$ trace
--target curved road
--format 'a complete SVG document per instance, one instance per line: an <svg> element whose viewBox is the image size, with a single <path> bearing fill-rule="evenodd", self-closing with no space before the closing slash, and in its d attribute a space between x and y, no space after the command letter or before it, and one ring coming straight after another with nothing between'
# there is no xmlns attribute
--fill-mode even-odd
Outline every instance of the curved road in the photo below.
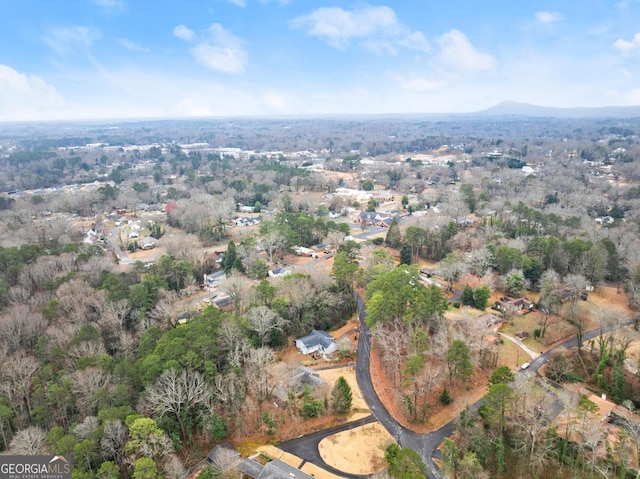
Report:
<svg viewBox="0 0 640 479"><path fill-rule="evenodd" d="M440 472L433 459L439 454L438 446L454 432L456 417L438 430L425 434L414 433L397 422L382 404L373 387L370 372L371 333L365 321L366 314L364 302L358 294L354 293L361 329L357 352L356 373L357 383L373 415L365 418L366 422L373 422L373 416L379 421L396 440L400 446L413 449L420 455L427 469L427 476L431 479L446 479ZM363 477L342 472L328 466L320 457L317 446L321 439L337 432L359 426L359 420L299 438L277 445L281 448L330 471L342 477L355 478ZM561 343L532 359L528 368L517 372L517 374L536 375L538 370L550 358L553 352L560 348L572 349L578 345L577 336ZM620 325L631 324L638 319L632 319L609 327L597 329L583 333L582 342L586 341L611 330ZM470 411L475 414L482 403L482 399L470 406Z"/></svg>
<svg viewBox="0 0 640 479"><path fill-rule="evenodd" d="M354 294L361 324L361 333L358 348L356 371L357 381L364 397L372 412L401 446L411 448L420 455L427 469L427 476L432 479L446 479L440 472L433 460L438 453L437 449L442 442L454 432L456 417L452 420L437 430L427 434L418 434L400 425L383 406L373 387L370 374L370 350L371 346L370 331L364 320L366 316L365 305L359 295ZM529 367L517 374L536 374L538 370L551 356L554 351L563 347L569 349L577 346L578 342L577 336L555 346L531 361ZM632 319L624 322L604 328L600 328L583 333L583 342L610 331L620 325L632 324L636 320ZM470 407L471 413L476 413L482 402L482 398Z"/></svg>
<svg viewBox="0 0 640 479"><path fill-rule="evenodd" d="M334 468L325 462L319 452L318 444L325 438L334 434L375 422L376 418L372 415L361 419L319 431L291 440L278 444L277 447L283 450L303 459L304 461L312 463L338 476L353 479L362 479L368 477L368 475L359 475L347 473Z"/></svg>

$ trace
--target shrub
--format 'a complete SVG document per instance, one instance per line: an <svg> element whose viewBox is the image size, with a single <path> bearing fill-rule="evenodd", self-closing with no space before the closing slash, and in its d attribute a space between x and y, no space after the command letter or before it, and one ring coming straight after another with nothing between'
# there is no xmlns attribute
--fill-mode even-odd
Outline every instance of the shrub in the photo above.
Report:
<svg viewBox="0 0 640 479"><path fill-rule="evenodd" d="M450 396L446 387L445 387L439 397L439 400L442 405L449 405L452 401L452 400Z"/></svg>

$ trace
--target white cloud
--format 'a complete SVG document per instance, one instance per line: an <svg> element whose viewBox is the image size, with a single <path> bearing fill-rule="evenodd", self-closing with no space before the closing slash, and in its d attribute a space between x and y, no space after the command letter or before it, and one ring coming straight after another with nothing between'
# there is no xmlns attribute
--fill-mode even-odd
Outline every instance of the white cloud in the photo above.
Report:
<svg viewBox="0 0 640 479"><path fill-rule="evenodd" d="M406 78L401 75L396 76L396 80L404 90L421 93L428 92L432 92L440 89L444 87L445 83L443 81L435 80L431 80L424 78L418 77Z"/></svg>
<svg viewBox="0 0 640 479"><path fill-rule="evenodd" d="M374 50L386 50L393 53L399 47L422 51L429 51L429 45L423 34L419 32L413 32L405 25L399 22L393 9L386 6L372 6L364 4L355 8L351 11L336 7L330 7L320 8L307 15L294 18L291 23L292 27L306 30L308 35L319 37L331 46L341 49L346 48L352 40L360 40L364 47Z"/></svg>
<svg viewBox="0 0 640 479"><path fill-rule="evenodd" d="M620 51L625 54L629 54L635 51L640 48L640 33L636 33L631 41L628 41L623 39L619 39L614 42L612 46Z"/></svg>
<svg viewBox="0 0 640 479"><path fill-rule="evenodd" d="M561 13L557 12L540 11L535 14L536 21L541 24L549 24L561 21L563 19L563 15Z"/></svg>
<svg viewBox="0 0 640 479"><path fill-rule="evenodd" d="M474 71L488 71L493 69L496 62L494 57L489 54L478 51L471 43L464 33L457 30L452 30L438 39L438 43L441 49L440 54L441 60L447 65L457 70Z"/></svg>
<svg viewBox="0 0 640 479"><path fill-rule="evenodd" d="M246 0L226 0L230 3L239 7L245 8L247 4L246 1Z"/></svg>
<svg viewBox="0 0 640 479"><path fill-rule="evenodd" d="M144 47L126 38L119 38L117 41L124 47L128 49L129 50L141 52L148 52L150 48Z"/></svg>
<svg viewBox="0 0 640 479"><path fill-rule="evenodd" d="M187 41L191 41L195 36L195 35L194 31L185 26L181 24L181 25L176 26L173 31L173 35L180 39Z"/></svg>
<svg viewBox="0 0 640 479"><path fill-rule="evenodd" d="M8 66L0 64L0 119L5 121L37 118L44 111L58 110L65 102L56 89L47 83L40 77L23 74Z"/></svg>
<svg viewBox="0 0 640 479"><path fill-rule="evenodd" d="M51 30L44 39L45 43L55 52L61 56L78 53L78 49L84 52L97 40L101 37L101 33L97 28L84 26L73 26L75 27L62 28Z"/></svg>
<svg viewBox="0 0 640 479"><path fill-rule="evenodd" d="M219 24L216 23L211 25L206 32L204 40L199 43L190 50L196 61L203 66L213 71L217 71L225 73L239 73L243 72L247 59L247 55L244 49L242 40L234 35Z"/></svg>

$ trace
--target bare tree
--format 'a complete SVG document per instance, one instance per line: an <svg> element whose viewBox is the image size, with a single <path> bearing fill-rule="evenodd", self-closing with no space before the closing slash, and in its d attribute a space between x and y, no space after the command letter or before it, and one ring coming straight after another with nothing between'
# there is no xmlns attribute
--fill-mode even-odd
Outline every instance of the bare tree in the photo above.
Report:
<svg viewBox="0 0 640 479"><path fill-rule="evenodd" d="M285 246L286 242L286 237L280 232L274 229L273 229L262 237L259 243L262 247L267 253L269 258L269 264L273 264L273 258L274 254L280 250Z"/></svg>
<svg viewBox="0 0 640 479"><path fill-rule="evenodd" d="M291 332L295 335L308 333L311 325L306 322L302 314L306 306L313 300L317 300L322 293L317 290L309 277L304 277L296 276L295 278L287 277L278 282L278 293L289 301L289 307L291 322Z"/></svg>
<svg viewBox="0 0 640 479"><path fill-rule="evenodd" d="M586 288L589 284L587 280L583 275L579 274L569 274L564 277L563 282L567 288L571 291L572 295L571 303L575 303L579 299L581 294L585 292Z"/></svg>
<svg viewBox="0 0 640 479"><path fill-rule="evenodd" d="M490 250L485 247L478 249L473 251L469 259L469 267L477 276L481 277L485 275L494 264L493 255Z"/></svg>
<svg viewBox="0 0 640 479"><path fill-rule="evenodd" d="M30 350L34 349L40 336L45 333L46 322L40 313L33 312L29 307L23 304L15 304L8 309L7 314L0 316L0 337L9 347L10 351L15 352L21 349Z"/></svg>
<svg viewBox="0 0 640 479"><path fill-rule="evenodd" d="M89 367L84 369L75 371L68 376L72 382L72 390L76 398L76 403L82 414L87 415L93 412L97 404L98 397L98 392L102 389L107 389L111 384L111 375L102 369L95 367Z"/></svg>
<svg viewBox="0 0 640 479"><path fill-rule="evenodd" d="M393 323L383 326L379 323L373 331L373 337L376 343L375 344L381 348L383 364L389 364L392 376L392 382L399 385L401 377L402 363L406 357L409 338L403 326L399 322L395 321Z"/></svg>
<svg viewBox="0 0 640 479"><path fill-rule="evenodd" d="M131 304L127 298L114 301L106 301L104 304L104 308L97 322L110 326L116 331L120 332L124 331L126 319L131 310Z"/></svg>
<svg viewBox="0 0 640 479"><path fill-rule="evenodd" d="M102 342L96 341L81 341L70 349L68 354L72 358L78 359L83 358L97 358L106 353L106 351Z"/></svg>
<svg viewBox="0 0 640 479"><path fill-rule="evenodd" d="M163 373L158 379L153 387L146 392L146 404L161 417L167 414L172 414L180 425L182 438L186 437L185 416L194 412L193 408L207 400L210 390L202 374L197 371L178 370L171 368Z"/></svg>
<svg viewBox="0 0 640 479"><path fill-rule="evenodd" d="M222 371L222 362L223 356L226 357L229 364L236 368L240 368L244 352L249 346L237 318L231 318L227 316L223 319L218 332L218 343L221 352L218 356L218 369Z"/></svg>
<svg viewBox="0 0 640 479"><path fill-rule="evenodd" d="M35 358L31 356L13 356L4 364L0 374L3 380L0 383L0 389L6 397L11 399L16 409L19 413L19 424L25 424L29 422L32 416L31 390L32 380L39 368L39 361Z"/></svg>
<svg viewBox="0 0 640 479"><path fill-rule="evenodd" d="M245 361L245 373L247 374L251 389L257 392L259 400L268 399L272 393L268 383L269 373L267 366L273 363L274 359L274 353L269 347L262 347L255 349L248 349Z"/></svg>
<svg viewBox="0 0 640 479"><path fill-rule="evenodd" d="M514 424L518 440L517 449L528 456L528 463L532 471L538 471L550 458L552 444L546 440L545 433L552 418L553 408L549 406L553 403L554 398L552 393L546 389L547 385L538 386L535 382L518 377L514 384Z"/></svg>
<svg viewBox="0 0 640 479"><path fill-rule="evenodd" d="M168 479L183 479L187 477L188 473L182 462L178 456L174 452L164 459L162 468L164 473L164 477Z"/></svg>
<svg viewBox="0 0 640 479"><path fill-rule="evenodd" d="M46 442L46 432L42 429L36 426L30 426L25 429L19 430L14 436L9 446L9 451L11 454L22 455L26 455L30 456L48 453Z"/></svg>
<svg viewBox="0 0 640 479"><path fill-rule="evenodd" d="M241 377L233 371L223 374L219 374L214 377L213 392L215 397L223 406L228 413L234 417L238 416L242 405L246 397L246 385Z"/></svg>
<svg viewBox="0 0 640 479"><path fill-rule="evenodd" d="M493 323L491 316L484 316L479 318L470 316L467 310L463 310L464 314L462 318L457 321L457 334L453 335L459 337L469 348L472 362L475 366L479 365L482 358L482 352L485 346L484 341L488 334L492 333Z"/></svg>
<svg viewBox="0 0 640 479"><path fill-rule="evenodd" d="M240 316L244 299L249 287L249 283L246 277L239 273L235 272L230 272L220 286L220 290L226 293L230 297L234 307L236 316Z"/></svg>
<svg viewBox="0 0 640 479"><path fill-rule="evenodd" d="M83 421L77 424L73 429L74 434L81 440L84 440L97 430L99 426L99 419L95 416L86 416Z"/></svg>
<svg viewBox="0 0 640 479"><path fill-rule="evenodd" d="M175 327L177 324L177 318L179 315L179 311L178 294L174 291L168 291L160 289L160 297L155 306L148 314L153 321L165 328L169 325Z"/></svg>
<svg viewBox="0 0 640 479"><path fill-rule="evenodd" d="M65 318L74 323L84 323L91 317L92 307L92 301L93 289L90 284L83 280L79 279L71 279L70 281L63 284L59 287L56 293L59 303L59 308Z"/></svg>
<svg viewBox="0 0 640 479"><path fill-rule="evenodd" d="M100 278L100 274L102 270L110 271L114 266L114 260L108 255L93 255L85 262L78 266L80 271L90 284L94 286L98 284Z"/></svg>
<svg viewBox="0 0 640 479"><path fill-rule="evenodd" d="M269 336L275 331L279 331L282 332L283 329L289 322L283 318L278 314L274 312L266 306L259 306L249 310L246 316L251 329L257 333L262 347L271 342Z"/></svg>
<svg viewBox="0 0 640 479"><path fill-rule="evenodd" d="M104 424L102 437L100 443L100 451L104 459L107 460L113 459L118 464L122 464L124 459L125 447L128 438L127 427L119 420L107 420Z"/></svg>
<svg viewBox="0 0 640 479"><path fill-rule="evenodd" d="M457 252L448 254L439 264L439 270L440 274L447 282L449 291L453 290L453 282L457 280L468 268L468 266L464 258L461 253Z"/></svg>

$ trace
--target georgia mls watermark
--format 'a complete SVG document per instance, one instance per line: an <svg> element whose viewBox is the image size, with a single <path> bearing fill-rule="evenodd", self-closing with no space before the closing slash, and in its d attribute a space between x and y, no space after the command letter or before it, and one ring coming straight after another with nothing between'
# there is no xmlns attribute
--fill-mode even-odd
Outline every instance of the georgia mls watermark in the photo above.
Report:
<svg viewBox="0 0 640 479"><path fill-rule="evenodd" d="M5 455L0 455L0 479L71 479L72 473L72 465L69 459L64 456L39 455L35 456Z"/></svg>

